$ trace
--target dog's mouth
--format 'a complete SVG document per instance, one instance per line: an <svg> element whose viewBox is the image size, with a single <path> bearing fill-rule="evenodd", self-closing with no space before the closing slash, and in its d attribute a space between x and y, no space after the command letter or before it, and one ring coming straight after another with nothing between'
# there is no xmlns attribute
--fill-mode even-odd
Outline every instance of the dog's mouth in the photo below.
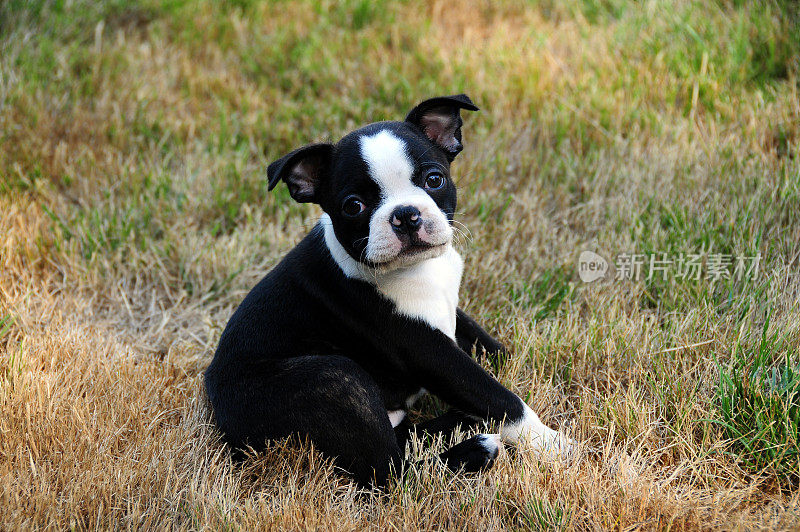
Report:
<svg viewBox="0 0 800 532"><path fill-rule="evenodd" d="M432 244L421 242L411 243L405 246L400 252L397 256L413 256L417 255L440 248L444 248L446 244Z"/></svg>
<svg viewBox="0 0 800 532"><path fill-rule="evenodd" d="M445 253L449 242L437 244L433 244L421 242L407 243L398 254L389 260L375 265L378 270L388 271L413 265L426 260L438 257Z"/></svg>

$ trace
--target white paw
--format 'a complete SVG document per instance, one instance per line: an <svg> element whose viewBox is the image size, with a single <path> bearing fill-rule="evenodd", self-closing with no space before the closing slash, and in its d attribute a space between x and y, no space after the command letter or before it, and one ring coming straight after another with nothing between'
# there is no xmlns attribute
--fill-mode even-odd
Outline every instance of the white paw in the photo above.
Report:
<svg viewBox="0 0 800 532"><path fill-rule="evenodd" d="M577 442L563 434L548 428L544 433L536 437L531 441L532 449L539 453L541 459L558 460L564 461L572 458L577 449Z"/></svg>
<svg viewBox="0 0 800 532"><path fill-rule="evenodd" d="M528 449L538 454L540 458L554 460L567 460L573 455L577 448L577 442L543 424L538 417L526 404L523 418L514 423L504 425L501 429L500 435L503 441L516 444L520 447Z"/></svg>
<svg viewBox="0 0 800 532"><path fill-rule="evenodd" d="M493 434L483 433L484 434L479 434L475 437L479 440L481 445L485 450L486 452L490 454L495 458L499 452L501 444L500 438L497 434Z"/></svg>

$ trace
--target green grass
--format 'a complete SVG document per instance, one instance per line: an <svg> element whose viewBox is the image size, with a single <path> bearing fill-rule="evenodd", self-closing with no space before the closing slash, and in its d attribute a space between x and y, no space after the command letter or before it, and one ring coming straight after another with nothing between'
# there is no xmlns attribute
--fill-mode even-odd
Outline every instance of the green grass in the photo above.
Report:
<svg viewBox="0 0 800 532"><path fill-rule="evenodd" d="M535 498L527 502L524 509L521 513L524 527L533 530L565 530L570 520L570 508L565 509L557 503L553 505L545 499L537 499Z"/></svg>
<svg viewBox="0 0 800 532"><path fill-rule="evenodd" d="M0 315L0 341L7 335L11 328L14 322L13 316L9 314Z"/></svg>
<svg viewBox="0 0 800 532"><path fill-rule="evenodd" d="M536 279L522 281L521 286L517 287L510 285L508 289L510 299L516 304L527 309L535 309L534 319L538 321L555 316L562 304L574 300L576 295L575 284L573 280L573 264L542 272Z"/></svg>
<svg viewBox="0 0 800 532"><path fill-rule="evenodd" d="M726 437L730 439L732 452L737 461L756 475L774 474L788 486L796 485L800 477L800 360L798 350L790 345L778 333L769 333L766 321L760 341L751 346L739 346L732 362L720 368L720 378L716 393L719 409L719 419L715 421L723 428Z"/></svg>

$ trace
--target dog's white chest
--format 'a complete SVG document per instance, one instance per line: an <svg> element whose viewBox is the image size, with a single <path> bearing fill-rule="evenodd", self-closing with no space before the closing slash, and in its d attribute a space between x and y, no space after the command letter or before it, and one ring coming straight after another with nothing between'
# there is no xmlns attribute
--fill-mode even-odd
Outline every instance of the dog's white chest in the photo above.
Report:
<svg viewBox="0 0 800 532"><path fill-rule="evenodd" d="M456 313L460 283L463 270L463 262L459 254L450 245L447 251L442 255L410 267L380 274L375 283L377 289L395 304L398 313L424 321L434 328L438 329L451 338L455 340Z"/></svg>
<svg viewBox="0 0 800 532"><path fill-rule="evenodd" d="M440 330L450 338L455 340L456 313L460 283L463 270L463 262L457 251L450 244L441 256L423 261L415 265L386 272L367 271L344 250L335 235L330 218L327 214L323 214L321 220L326 244L333 258L347 277L359 279L373 284L376 289L395 304L397 312L406 316L424 321L432 327Z"/></svg>

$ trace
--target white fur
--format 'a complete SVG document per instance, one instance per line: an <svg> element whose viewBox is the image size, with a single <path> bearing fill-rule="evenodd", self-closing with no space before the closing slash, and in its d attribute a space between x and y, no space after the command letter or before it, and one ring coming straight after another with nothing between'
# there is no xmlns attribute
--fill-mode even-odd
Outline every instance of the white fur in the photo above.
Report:
<svg viewBox="0 0 800 532"><path fill-rule="evenodd" d="M548 427L541 422L537 414L526 404L520 398L524 411L523 417L515 423L504 423L498 435L503 442L522 444L543 456L558 457L566 457L573 451L573 442L558 432Z"/></svg>
<svg viewBox="0 0 800 532"><path fill-rule="evenodd" d="M496 457L499 451L501 445L501 441L499 435L495 434L479 434L478 436L481 445L488 453L494 457Z"/></svg>
<svg viewBox="0 0 800 532"><path fill-rule="evenodd" d="M393 428L398 426L402 422L406 415L406 410L393 410L387 412L390 422Z"/></svg>
<svg viewBox="0 0 800 532"><path fill-rule="evenodd" d="M320 218L320 223L323 228L325 242L333 258L345 275L347 277L356 279L367 280L370 276L371 269L351 257L341 244L335 234L330 216L327 213L323 213Z"/></svg>
<svg viewBox="0 0 800 532"><path fill-rule="evenodd" d="M463 267L462 259L452 246L448 245L445 253L438 257L426 260L411 266L394 270L378 275L377 287L387 297L394 302L398 313L406 316L419 319L438 329L455 340L456 312L458 301L458 294Z"/></svg>
<svg viewBox="0 0 800 532"><path fill-rule="evenodd" d="M326 243L334 259L346 276L362 280L373 284L379 292L394 303L397 312L408 317L421 320L455 340L456 309L458 304L458 294L463 268L463 262L460 256L451 245L447 245L444 254L412 265L384 272L375 270L353 259L346 251L336 237L329 216L325 213L321 218Z"/></svg>
<svg viewBox="0 0 800 532"><path fill-rule="evenodd" d="M381 191L387 195L401 193L409 188L413 172L413 165L407 154L405 142L389 131L383 130L373 135L363 136L359 139L362 157L367 163L371 177L381 186Z"/></svg>
<svg viewBox="0 0 800 532"><path fill-rule="evenodd" d="M403 409L396 410L392 410L387 412L390 421L393 428L399 425L405 417L407 412ZM425 388L420 388L418 392L410 396L406 400L406 407L411 408L418 399L428 393Z"/></svg>
<svg viewBox="0 0 800 532"><path fill-rule="evenodd" d="M452 229L446 217L427 193L412 181L414 167L408 155L405 142L389 131L384 130L372 135L359 138L362 157L367 165L370 176L379 186L381 191L381 202L370 219L370 231L365 253L365 257L374 263L390 265L402 250L402 245L390 222L394 210L401 206L415 206L420 212L423 221L422 228L418 234L420 239L433 246L444 246L452 240ZM434 248L425 252L424 259L440 255L445 249Z"/></svg>

